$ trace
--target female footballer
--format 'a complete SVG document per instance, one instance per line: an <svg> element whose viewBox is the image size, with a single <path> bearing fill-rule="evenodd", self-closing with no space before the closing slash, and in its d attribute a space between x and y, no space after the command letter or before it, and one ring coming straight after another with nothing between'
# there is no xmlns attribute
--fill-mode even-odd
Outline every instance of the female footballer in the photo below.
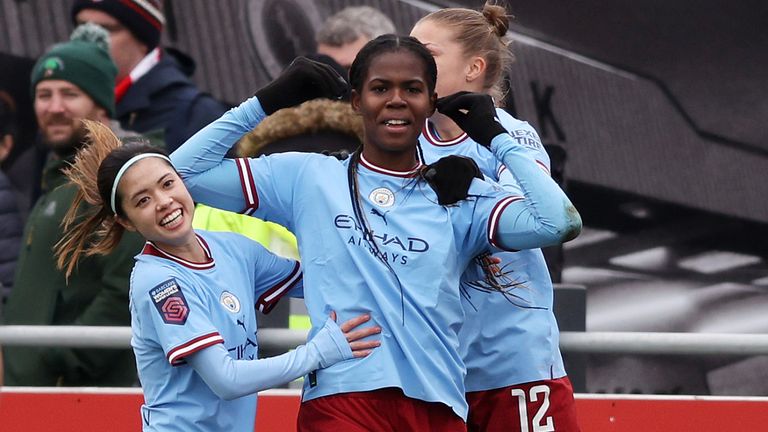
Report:
<svg viewBox="0 0 768 432"><path fill-rule="evenodd" d="M285 293L302 294L302 275L299 263L273 255L257 243L237 234L193 230L194 203L167 156L159 149L142 144L122 144L108 128L96 122L87 122L89 144L80 151L67 175L80 188L72 210L85 200L95 207L91 215L74 226L58 246L59 264L69 274L82 254L108 254L125 230L139 232L147 241L136 261L131 277L130 298L132 343L145 400L141 413L144 431L253 431L256 412L256 392L293 380L311 371L356 358L366 357L380 342L362 339L380 332L377 326L357 327L369 320L369 314L359 314L337 327L333 311L307 344L281 356L258 359L256 308L266 314ZM75 212L71 211L66 220L65 232L74 222Z"/></svg>
<svg viewBox="0 0 768 432"><path fill-rule="evenodd" d="M460 334L461 354L468 368L465 382L469 407L468 431L500 432L505 431L551 430L578 431L572 386L566 374L559 348L559 330L553 311L553 286L540 248L507 253L496 249L494 256L500 262L490 280L491 284L507 285L493 289L486 280L486 271L475 268L465 274L462 302L465 318ZM467 91L489 94L497 101L502 100L503 79L513 60L506 36L509 24L506 11L502 6L486 3L482 11L460 8L452 8L436 11L421 19L410 32L433 53L438 69L437 94L441 95ZM469 136L448 116L436 112L425 124L420 141L425 161L430 162L448 155L463 155L475 160L483 174L510 187L511 192L519 190L511 171L487 148ZM495 114L509 134L544 171L549 173L549 159L536 132L528 123L513 117L498 107Z"/></svg>

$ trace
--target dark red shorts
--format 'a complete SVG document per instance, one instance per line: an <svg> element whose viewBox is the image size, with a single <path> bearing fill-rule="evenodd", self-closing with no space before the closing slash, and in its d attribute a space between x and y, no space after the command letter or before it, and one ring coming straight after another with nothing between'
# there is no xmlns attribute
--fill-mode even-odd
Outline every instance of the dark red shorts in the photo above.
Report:
<svg viewBox="0 0 768 432"><path fill-rule="evenodd" d="M466 432L466 426L462 418L456 415L450 407L441 403L423 401L405 396L400 389L387 388L366 392L355 392L332 395L311 400L301 404L298 416L298 432L424 432L429 431L452 432Z"/></svg>
<svg viewBox="0 0 768 432"><path fill-rule="evenodd" d="M564 377L559 379L538 381L485 391L469 392L466 396L469 405L468 432L579 432L572 386L568 378Z"/></svg>

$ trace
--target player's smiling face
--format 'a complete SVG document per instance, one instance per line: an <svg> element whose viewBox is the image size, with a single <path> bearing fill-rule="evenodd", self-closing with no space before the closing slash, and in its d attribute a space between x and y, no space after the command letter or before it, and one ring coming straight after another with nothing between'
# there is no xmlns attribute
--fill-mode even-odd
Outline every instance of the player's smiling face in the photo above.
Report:
<svg viewBox="0 0 768 432"><path fill-rule="evenodd" d="M188 191L179 176L166 160L156 157L150 157L138 161L129 168L120 180L118 187L118 194L125 216L118 219L128 230L137 231L145 238L156 243L159 248L171 253L177 248L196 241L192 227L194 204Z"/></svg>
<svg viewBox="0 0 768 432"><path fill-rule="evenodd" d="M407 49L383 53L372 59L360 91L352 91L352 105L355 111L362 115L364 127L364 143L363 154L368 161L383 167L398 170L407 170L413 168L415 161L415 147L424 122L434 111L435 94L429 92L424 61Z"/></svg>

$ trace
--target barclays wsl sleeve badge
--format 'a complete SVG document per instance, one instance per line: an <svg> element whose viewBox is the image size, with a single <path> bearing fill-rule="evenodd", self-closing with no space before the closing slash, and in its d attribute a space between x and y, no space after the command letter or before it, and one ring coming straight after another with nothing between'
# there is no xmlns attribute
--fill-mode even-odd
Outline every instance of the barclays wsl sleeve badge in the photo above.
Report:
<svg viewBox="0 0 768 432"><path fill-rule="evenodd" d="M179 325L185 324L189 313L189 307L179 285L175 279L169 279L154 287L149 293L153 303L163 320L166 324Z"/></svg>

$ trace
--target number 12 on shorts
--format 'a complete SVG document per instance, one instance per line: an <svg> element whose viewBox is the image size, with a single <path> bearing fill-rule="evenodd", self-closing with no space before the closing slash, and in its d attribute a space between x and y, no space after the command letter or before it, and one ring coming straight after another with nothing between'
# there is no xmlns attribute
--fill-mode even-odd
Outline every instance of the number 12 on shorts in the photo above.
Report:
<svg viewBox="0 0 768 432"><path fill-rule="evenodd" d="M554 422L552 416L546 416L550 403L549 397L550 393L550 388L545 385L538 385L530 388L527 395L524 389L515 388L511 390L511 395L518 398L518 404L520 423L520 432L551 432L555 431ZM528 412L530 408L534 408L541 399L541 403L530 422Z"/></svg>

